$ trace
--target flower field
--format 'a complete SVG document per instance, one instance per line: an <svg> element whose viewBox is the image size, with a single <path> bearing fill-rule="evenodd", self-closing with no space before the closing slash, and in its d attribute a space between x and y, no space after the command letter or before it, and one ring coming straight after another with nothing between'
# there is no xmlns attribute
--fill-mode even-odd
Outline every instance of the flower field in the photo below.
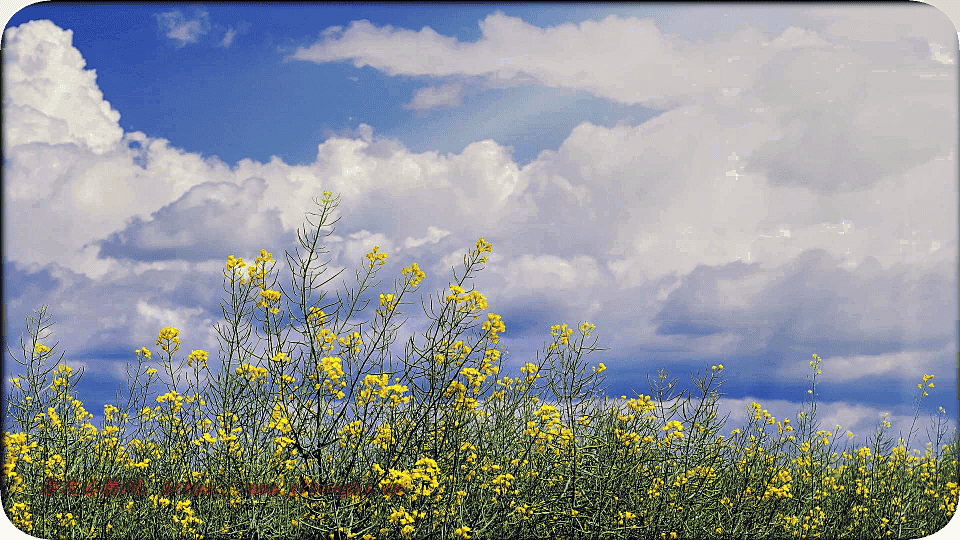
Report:
<svg viewBox="0 0 960 540"><path fill-rule="evenodd" d="M126 389L104 408L102 425L94 426L74 387L80 376L44 343L45 308L33 326L8 397L4 433L3 507L10 520L24 532L40 538L654 538L919 538L943 528L957 509L960 435L947 433L945 412L941 409L934 438L923 455L909 451L911 438L894 438L883 421L868 445L856 447L848 436L817 424L816 383L826 363L814 353L806 405L794 418L777 418L754 402L746 426L728 426L718 412L724 365L706 366L685 390L663 370L649 380L649 393L611 400L604 394L605 365L590 365L583 356L597 349L586 343L595 326L554 324L542 357L526 362L514 376L503 373L499 336L509 331L504 320L487 310L485 295L463 286L493 247L481 237L464 259L464 272L430 307L432 322L421 345L410 339L401 358L386 349L399 326L394 320L425 276L416 264L403 269L392 294L379 294L374 318L362 327L348 324L388 255L372 247L357 289L334 301L313 298L321 230L337 202L325 191L318 226L299 237L307 256L300 259L289 292L268 283L272 255L263 250L251 266L231 256L225 266L225 302L220 361L214 363L207 351L195 350L179 360L180 329L161 328L153 352L145 346L133 352ZM927 375L918 382L915 421L935 376ZM296 308L284 314L279 306L284 295ZM255 328L264 352L250 342ZM279 323L288 314L289 329Z"/></svg>

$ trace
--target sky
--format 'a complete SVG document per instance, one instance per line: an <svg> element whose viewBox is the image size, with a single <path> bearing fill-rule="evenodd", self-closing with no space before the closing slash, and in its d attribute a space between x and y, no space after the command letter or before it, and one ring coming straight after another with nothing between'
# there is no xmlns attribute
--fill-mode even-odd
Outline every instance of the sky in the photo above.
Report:
<svg viewBox="0 0 960 540"><path fill-rule="evenodd" d="M15 13L3 33L3 279L5 347L21 358L19 337L29 338L24 320L45 304L54 326L47 343L74 368L86 370L77 390L98 423L142 346L158 357L157 334L166 325L181 329L180 359L200 348L216 363L225 263L231 254L251 263L264 248L277 260L274 273L287 291L298 230L325 190L341 196L336 231L327 240L328 276L345 271L323 288L332 298L357 285L355 274L374 245L390 255L360 320L370 321L379 293L391 293L401 269L416 261L427 277L403 312L392 355L430 323L419 303L443 294L480 236L494 245L486 266L469 280L505 322L503 376L540 357L553 325L592 322L598 350L585 358L604 363L608 396L648 394L647 379L663 367L690 389L689 373L724 364L722 411L730 412L728 428L741 427L754 400L778 417L796 418L806 396L812 353L824 358L817 386L818 418L828 430L839 424L863 442L885 415L904 436L911 426L918 383L926 373L937 377L921 408L917 449L938 406L956 427L958 328L957 30L944 14L928 5L813 5L475 6L469 5L399 6L35 5ZM5 351L4 379L20 373Z"/></svg>

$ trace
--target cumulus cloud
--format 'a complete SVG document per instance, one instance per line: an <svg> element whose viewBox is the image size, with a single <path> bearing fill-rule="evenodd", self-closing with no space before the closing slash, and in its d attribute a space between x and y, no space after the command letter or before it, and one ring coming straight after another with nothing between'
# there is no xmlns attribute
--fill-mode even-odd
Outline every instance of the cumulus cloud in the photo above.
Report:
<svg viewBox="0 0 960 540"><path fill-rule="evenodd" d="M949 90L948 57L931 51L925 40L938 34L940 17L898 17L895 10L841 10L843 25L829 19L818 30L790 27L772 38L749 26L725 39L692 43L661 34L651 20L617 17L541 29L497 11L480 23L482 37L475 43L461 43L425 27L418 32L386 26L378 28L366 21L353 22L346 30L331 27L316 44L298 49L291 58L317 62L351 61L358 67L368 65L392 75L436 76L481 76L493 81L524 73L538 84L582 90L623 103L661 106L717 103L750 107L766 117L760 122L776 121L768 138L749 161L747 171L762 171L774 183L811 186L823 192L846 186L859 190L887 175L901 173L948 151L954 128L938 121L950 106L940 99L927 99ZM421 89L408 108L458 104L460 88L451 82L440 87ZM839 34L848 22L866 15L880 27L862 26L871 38L852 30ZM858 41L834 47L819 34ZM903 76L904 60L914 64L917 74ZM810 19L818 21L828 16L822 10L811 10ZM849 115L852 121L836 123L838 115Z"/></svg>
<svg viewBox="0 0 960 540"><path fill-rule="evenodd" d="M120 114L110 106L97 86L95 70L85 69L86 63L79 51L72 46L73 33L69 30L62 30L48 20L38 20L4 30L4 80L5 88L4 107L7 112L4 124L5 153L14 146L32 143L82 145L99 155L104 153L119 142L123 134L118 125Z"/></svg>
<svg viewBox="0 0 960 540"><path fill-rule="evenodd" d="M812 348L840 369L839 388L894 387L922 372L943 371L955 344L956 286L956 207L929 202L956 199L956 70L907 38L875 42L847 39L826 23L769 36L750 27L717 42L689 43L662 34L651 21L615 17L542 29L496 13L482 21L483 37L477 43L461 43L425 28L418 32L358 22L326 33L321 43L298 51L295 57L315 61L352 60L393 74L500 77L524 73L539 85L581 88L612 100L676 105L649 122L608 127L582 122L558 146L520 168L505 147L492 140L474 141L459 153L413 152L364 124L326 139L309 165L242 160L233 166L181 150L165 140L123 130L67 32L44 20L6 30L5 175L7 261L16 279L44 286L9 302L11 313L28 313L42 302L58 305L57 318L77 321L62 342L88 349L112 342L151 343L164 318L198 329L218 319L224 257L231 254L253 261L261 247L274 252L281 278L307 212L318 213L313 200L330 190L343 197L336 234L325 239L332 270L355 269L374 244L389 254L393 271L417 261L429 276L423 291L444 289L479 235L494 243L494 252L474 283L506 321L511 366L537 357L531 337L548 339L550 324L592 319L623 382L661 365L723 361L740 382L737 400L771 384L798 384ZM841 419L862 424L882 407L873 402ZM425 319L414 311L399 341L426 327ZM409 105L439 103L442 85ZM197 331L197 341L216 351L215 335ZM89 305L110 305L113 312L90 316Z"/></svg>
<svg viewBox="0 0 960 540"><path fill-rule="evenodd" d="M39 86L26 76L13 78L5 105L7 112L28 102L49 103L62 94L89 95L89 104L50 109L46 115L12 117L8 127L29 121L34 125L32 136L7 136L5 193L17 209L8 214L11 262L30 268L51 268L52 276L68 288L87 281L80 294L103 299L103 289L112 287L167 309L194 307L198 298L208 298L215 306L225 257L232 253L252 261L261 248L292 247L307 212L317 212L313 201L324 189L342 193L352 216L373 216L331 254L355 266L375 242L399 255L404 238L418 239L427 231L426 241L409 241L409 248L428 255L432 245L463 253L476 239L439 246L453 236L470 238L478 228L471 221L481 220L489 230L509 193L500 182L515 182L518 169L499 146L489 141L475 144L461 155L411 154L395 141L374 140L372 127L362 125L346 138L333 138L318 147L318 159L312 166L290 166L277 159L265 164L245 159L232 168L218 160L179 150L166 141L137 132L124 134L117 124L117 115L100 117L98 130L66 130L91 111L111 111L96 89L92 73L82 71L82 58L70 43L70 33L40 21L8 31L13 57L30 67L28 51L46 47L43 69L55 73L81 72L73 87ZM96 344L108 340L150 339L141 333L146 327L111 326L112 331L98 333ZM162 300L141 279L168 273L164 280L176 294L176 301ZM65 302L61 316L82 320ZM449 214L432 212L437 207L459 208L465 210ZM127 300L111 303L119 310L136 308ZM8 62L8 72L18 73L26 67ZM20 84L44 91L39 94L20 91ZM392 232L389 238L380 233L387 224ZM278 271L283 271L283 256L278 252ZM441 266L431 271L448 273L450 268ZM362 229L376 229L377 233L362 235ZM19 303L20 310L37 308ZM131 323L141 316L131 312Z"/></svg>
<svg viewBox="0 0 960 540"><path fill-rule="evenodd" d="M179 10L155 14L160 30L164 32L167 37L176 41L179 48L188 44L197 42L199 38L209 32L211 28L208 13L204 10L199 10L194 19L189 19ZM230 45L227 41L225 46Z"/></svg>

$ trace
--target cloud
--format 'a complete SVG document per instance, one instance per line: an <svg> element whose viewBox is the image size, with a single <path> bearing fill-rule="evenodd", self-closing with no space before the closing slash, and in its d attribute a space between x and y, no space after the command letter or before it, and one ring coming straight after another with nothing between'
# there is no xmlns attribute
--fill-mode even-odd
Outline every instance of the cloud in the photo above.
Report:
<svg viewBox="0 0 960 540"><path fill-rule="evenodd" d="M493 84L505 82L533 82L546 86L579 89L623 103L663 106L700 102L725 93L735 95L738 89L751 86L757 69L768 58L783 49L816 46L824 42L815 33L796 30L777 41L767 42L760 32L749 27L722 41L692 43L662 34L652 20L611 16L601 20L539 28L497 11L479 23L482 35L478 42L461 44L456 38L441 36L427 26L418 32L386 26L378 28L365 20L352 22L345 31L340 27L329 27L319 43L297 49L292 58L319 63L352 60L357 68L368 65L392 75L481 76ZM751 55L739 54L752 49ZM723 64L724 69L710 69Z"/></svg>
<svg viewBox="0 0 960 540"><path fill-rule="evenodd" d="M223 40L221 42L221 46L225 47L225 48L230 46L234 38L237 34L237 31L230 27L224 36Z"/></svg>
<svg viewBox="0 0 960 540"><path fill-rule="evenodd" d="M945 135L956 118L955 71L904 42L834 44L822 28L786 31L770 40L747 29L718 47L685 50L646 21L608 19L607 34L620 28L622 41L643 39L629 32L636 27L654 35L644 58L721 54L730 74L710 74L698 60L690 60L687 83L710 80L716 89L730 86L725 77L743 78L736 96L675 107L642 124L605 127L583 121L530 164L519 167L507 148L491 140L474 141L458 153L414 152L363 124L319 143L315 161L302 165L244 159L234 165L178 149L169 141L138 132L124 134L67 32L41 20L7 30L5 122L6 280L44 285L10 301L11 321L44 303L56 305L56 319L71 321L56 334L71 353L100 354L98 347L150 344L166 318L189 328L205 328L220 317L225 256L232 254L252 263L261 248L274 252L283 285L289 270L283 251L295 252L297 228L317 223L315 199L326 190L342 195L335 235L322 239L331 272L350 267L342 279L324 286L327 293L347 284L374 243L391 256L379 277L388 283L413 261L427 273L422 294L445 289L480 235L493 243L495 251L471 284L489 297L492 312L506 314L503 342L511 351L504 370L535 358L540 344L524 337L548 338L551 324L589 319L609 353L602 359L625 387L631 376L658 367L721 360L739 382L738 398L772 386L799 383L811 351L842 369L836 392L894 388L920 372L953 373L955 323L956 258L956 207L929 202L956 199L955 131ZM535 59L527 68L543 79L579 84L562 63L536 47L552 45L565 32L597 47L577 54L611 59L598 22L539 30L509 18L490 16L478 44L464 44L424 31L371 30L355 23L317 53L368 54L359 44L384 39L383 66L449 71L448 62L481 47ZM596 64L606 78L593 84L597 92L626 96L660 84L658 96L696 97L677 82L631 74L632 57L616 56L626 72L617 91L612 66ZM395 52L402 39L437 43L441 52L433 65ZM216 351L216 334L196 329L183 346ZM410 310L411 323L397 333L401 343L428 324L417 310ZM92 314L90 305L108 305L111 309Z"/></svg>
<svg viewBox="0 0 960 540"><path fill-rule="evenodd" d="M164 32L167 37L177 41L178 47L182 47L188 44L197 42L201 36L209 32L211 28L208 13L204 10L198 10L194 19L187 19L180 10L175 10L168 12L160 13L155 15L157 19L160 30Z"/></svg>
<svg viewBox="0 0 960 540"><path fill-rule="evenodd" d="M209 260L209 249L223 237L237 235L245 239L233 248L255 253L260 246L268 245L285 234L275 212L259 213L258 206L266 189L265 179L250 176L239 186L230 182L211 182L195 185L174 202L158 210L147 220L136 217L123 229L98 242L100 257L124 259L129 258L145 261L173 259L199 261ZM224 220L223 215L251 215L239 225Z"/></svg>
<svg viewBox="0 0 960 540"><path fill-rule="evenodd" d="M884 9L849 4L827 8L812 7L805 11L806 17L822 28L824 33L832 37L853 41L885 42L892 43L908 38L917 38L924 41L938 35L943 36L956 35L956 30L948 17L943 12L928 4L886 6Z"/></svg>
<svg viewBox="0 0 960 540"><path fill-rule="evenodd" d="M455 107L461 105L463 100L463 85L458 83L441 85L419 89L411 102L403 106L406 109L422 110L446 107Z"/></svg>
<svg viewBox="0 0 960 540"><path fill-rule="evenodd" d="M225 33L223 38L220 43L220 46L226 48L230 47L237 36L244 34L251 28L251 24L247 22L241 22L237 28L230 26Z"/></svg>
<svg viewBox="0 0 960 540"><path fill-rule="evenodd" d="M11 147L33 143L81 145L97 154L104 154L121 140L123 133L118 124L120 114L110 106L97 86L95 70L85 69L86 63L79 51L72 46L73 31L62 30L48 20L37 20L6 29L4 35L4 58L5 109L4 136L5 155Z"/></svg>
<svg viewBox="0 0 960 540"><path fill-rule="evenodd" d="M427 244L435 244L444 238L450 235L450 231L443 230L433 226L427 226L427 236L420 238L416 238L408 237L404 242L404 248L408 249L418 247Z"/></svg>
<svg viewBox="0 0 960 540"><path fill-rule="evenodd" d="M597 285L602 278L609 278L609 272L603 271L592 257L575 257L570 260L551 255L545 255L537 257L525 255L507 264L504 271L506 279L506 289L519 291L552 290L568 290L583 287L591 288Z"/></svg>

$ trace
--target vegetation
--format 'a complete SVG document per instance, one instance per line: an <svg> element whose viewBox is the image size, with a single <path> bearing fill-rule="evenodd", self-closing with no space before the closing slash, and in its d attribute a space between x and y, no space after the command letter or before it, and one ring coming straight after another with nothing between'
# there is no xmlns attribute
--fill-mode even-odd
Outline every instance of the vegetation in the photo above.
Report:
<svg viewBox="0 0 960 540"><path fill-rule="evenodd" d="M127 390L105 407L102 426L94 427L75 390L78 375L62 361L53 366L51 348L41 343L45 308L40 313L8 399L4 445L3 506L13 524L40 538L606 538L921 537L942 529L955 511L958 498L958 434L946 439L945 412L940 408L934 440L922 456L908 452L910 440L888 441L884 421L869 444L856 449L849 438L820 428L816 422L816 384L822 360L814 354L807 408L793 421L776 418L754 402L747 425L727 432L717 407L724 370L721 364L693 377L694 390L677 391L677 381L662 370L650 383L650 394L608 402L603 394L605 365L589 366L583 359L594 325L554 325L542 359L524 364L518 377L500 376L502 350L496 346L506 324L493 312L477 323L488 304L483 294L462 285L493 247L482 238L464 259L465 272L439 300L421 349L411 337L402 359L389 355L400 307L426 275L415 264L404 269L393 294L380 294L375 316L367 327L349 321L387 255L374 246L356 292L325 305L312 299L317 275L312 271L321 230L336 203L326 191L316 232L299 236L308 257L299 259L289 293L266 284L272 255L263 250L252 266L230 256L224 274L233 303L223 305L222 368L210 369L207 352L198 349L179 361L180 330L168 327L158 333L159 363L146 347L136 351L136 367L129 366ZM283 336L279 305L282 295L297 306ZM267 345L261 354L249 345L255 316ZM928 374L918 386L916 418L934 376Z"/></svg>

